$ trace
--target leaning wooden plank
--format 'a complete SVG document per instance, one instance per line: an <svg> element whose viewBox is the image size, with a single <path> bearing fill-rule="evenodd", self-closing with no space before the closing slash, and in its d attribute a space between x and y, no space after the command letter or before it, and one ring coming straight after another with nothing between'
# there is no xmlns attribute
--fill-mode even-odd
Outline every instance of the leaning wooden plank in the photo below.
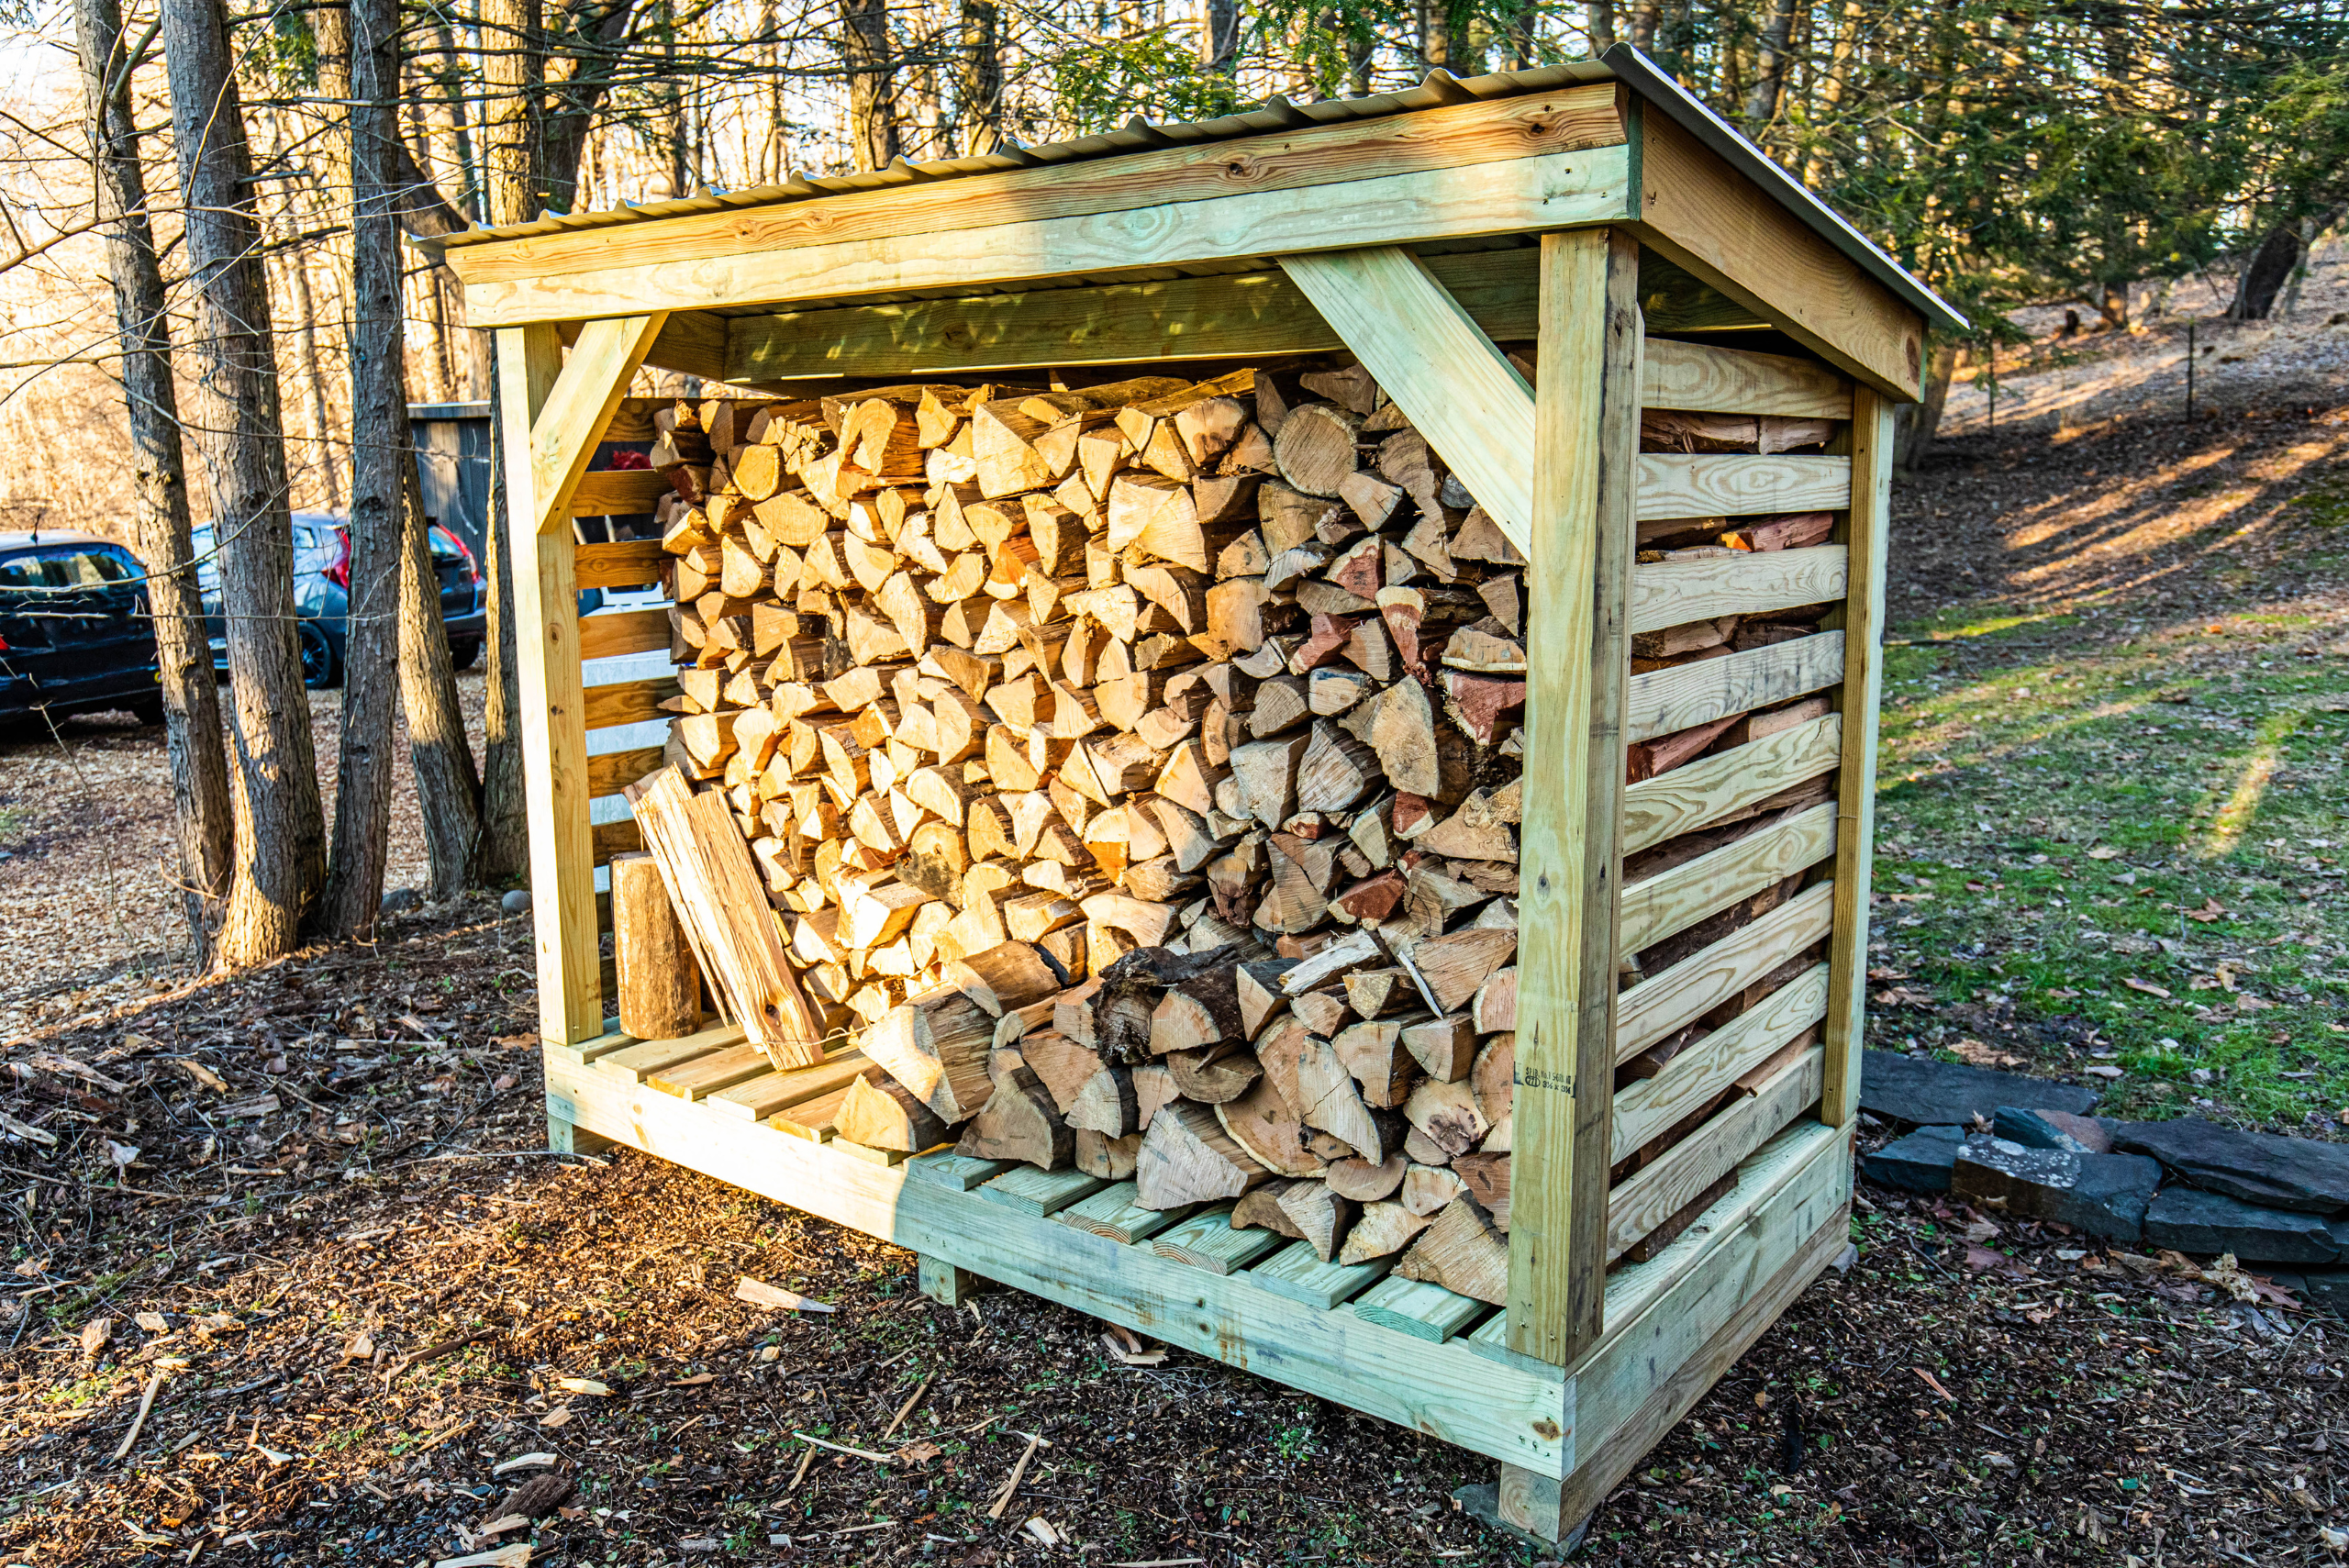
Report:
<svg viewBox="0 0 2349 1568"><path fill-rule="evenodd" d="M970 1192L1014 1167L1013 1162L978 1159L944 1151L919 1155L907 1164L909 1178L956 1192Z"/></svg>
<svg viewBox="0 0 2349 1568"><path fill-rule="evenodd" d="M1247 1279L1264 1289L1326 1312L1360 1295L1389 1273L1396 1260L1392 1255L1351 1265L1321 1261L1310 1241L1295 1241L1247 1271Z"/></svg>
<svg viewBox="0 0 2349 1568"><path fill-rule="evenodd" d="M1608 1213L1608 1259L1609 1262L1732 1171L1766 1140L1819 1099L1824 1051L1815 1045L1777 1071L1749 1097L1742 1097L1611 1191Z"/></svg>
<svg viewBox="0 0 2349 1568"><path fill-rule="evenodd" d="M1847 419L1853 416L1852 382L1830 368L1811 361L1652 337L1646 345L1642 389L1643 406L1683 410Z"/></svg>
<svg viewBox="0 0 2349 1568"><path fill-rule="evenodd" d="M776 1067L804 1067L821 1060L820 1027L788 962L764 887L722 794L694 794L681 773L670 768L630 788L627 794L704 969L752 1042L763 1046Z"/></svg>
<svg viewBox="0 0 2349 1568"><path fill-rule="evenodd" d="M1649 453L1640 456L1637 508L1640 520L1840 509L1850 504L1851 460L1842 456Z"/></svg>
<svg viewBox="0 0 2349 1568"><path fill-rule="evenodd" d="M1454 1338L1493 1309L1486 1304L1464 1296L1430 1283L1407 1280L1391 1275L1352 1302L1350 1310L1369 1322L1439 1344Z"/></svg>
<svg viewBox="0 0 2349 1568"><path fill-rule="evenodd" d="M665 320L666 310L585 321L545 400L529 428L536 534L567 527L573 491L597 447L613 411Z"/></svg>
<svg viewBox="0 0 2349 1568"><path fill-rule="evenodd" d="M686 1099L697 1099L774 1072L763 1048L746 1043L645 1075L645 1081L657 1090Z"/></svg>
<svg viewBox="0 0 2349 1568"><path fill-rule="evenodd" d="M1135 1201L1138 1192L1137 1184L1130 1181L1112 1184L1059 1211L1051 1217L1056 1221L1127 1246L1158 1234L1184 1218L1186 1210L1153 1210L1141 1207Z"/></svg>
<svg viewBox="0 0 2349 1568"><path fill-rule="evenodd" d="M1629 198L1630 161L1620 146L1395 173L1325 185L1303 202L1291 191L1257 190L1168 206L1155 195L1141 208L1056 217L1013 217L957 231L945 242L913 244L893 238L782 242L685 263L642 259L666 246L658 225L642 226L613 265L597 271L539 273L466 284L468 319L491 326L573 318L681 303L710 307L958 288L1219 261L1231 257L1288 252L1340 236L1368 245L1407 244L1603 219L1621 214ZM775 208L774 226L796 225L822 202ZM452 249L447 255L456 269L482 265L483 251ZM760 232L771 223L735 214L734 232ZM598 235L604 257L616 252L608 236Z"/></svg>
<svg viewBox="0 0 2349 1568"><path fill-rule="evenodd" d="M1465 311L1411 253L1397 247L1282 256L1282 265L1432 448L1454 471L1520 552L1528 552L1534 511L1534 402L1532 390Z"/></svg>
<svg viewBox="0 0 2349 1568"><path fill-rule="evenodd" d="M1619 941L1622 951L1635 952L1680 931L1723 908L1812 865L1835 851L1837 806L1825 801L1786 820L1748 834L1700 856L1622 889Z"/></svg>
<svg viewBox="0 0 2349 1568"><path fill-rule="evenodd" d="M1252 1262L1280 1249L1287 1239L1271 1231L1258 1229L1234 1229L1230 1224L1230 1207L1219 1206L1196 1214L1152 1239L1150 1245L1157 1256L1226 1276L1241 1272Z"/></svg>
<svg viewBox="0 0 2349 1568"><path fill-rule="evenodd" d="M1136 212L1165 217L1241 191L1293 212L1329 211L1332 192L1314 189L1416 171L1433 172L1619 145L1626 135L1614 88L1599 84L1435 109L1415 115L1283 128L1262 136L1135 152L1109 161L1015 170L922 185L904 185L633 226L624 240L608 232L545 235L525 248L451 246L444 256L467 286L563 275L611 274L616 252L654 283L663 271L676 308L705 309L712 295L706 284L722 261L755 261L771 251L813 249L841 241L885 245L907 251L958 250L952 241L907 242L911 236L975 233L1021 220L1071 219ZM1209 259L1260 255L1282 248L1270 243L1221 247ZM1003 278L1034 277L1042 270L1008 259ZM664 303L652 294L638 294L638 310ZM836 286L835 296L861 291Z"/></svg>
<svg viewBox="0 0 2349 1568"><path fill-rule="evenodd" d="M593 659L669 649L671 639L666 610L654 609L591 615L581 621L581 658Z"/></svg>
<svg viewBox="0 0 2349 1568"><path fill-rule="evenodd" d="M1806 888L1787 903L1621 994L1618 1003L1615 1060L1618 1064L1707 1012L1788 958L1825 937L1831 926L1834 891L1831 881Z"/></svg>
<svg viewBox="0 0 2349 1568"><path fill-rule="evenodd" d="M1612 1158L1618 1162L1699 1111L1740 1076L1763 1062L1827 1015L1829 965L1819 964L1680 1051L1653 1077L1634 1081L1615 1094Z"/></svg>
<svg viewBox="0 0 2349 1568"><path fill-rule="evenodd" d="M1865 1016L1878 713L1882 672L1893 423L1890 403L1871 391L1857 398L1853 430L1854 480L1852 510L1844 524L1845 541L1852 551L1852 591L1840 617L1854 639L1840 705L1845 718L1840 793L1842 830L1837 861L1835 929L1831 955L1835 969L1827 1032L1828 1057L1821 1115L1838 1126L1856 1116Z"/></svg>
<svg viewBox="0 0 2349 1568"><path fill-rule="evenodd" d="M640 1042L602 1055L594 1062L596 1070L613 1074L630 1084L641 1082L653 1073L732 1048L743 1041L742 1030L730 1025L718 1024L680 1039Z"/></svg>
<svg viewBox="0 0 2349 1568"><path fill-rule="evenodd" d="M637 587L659 583L662 562L666 558L657 539L574 545L577 585L580 589Z"/></svg>
<svg viewBox="0 0 2349 1568"><path fill-rule="evenodd" d="M978 1189L979 1197L1036 1218L1047 1217L1109 1184L1106 1180L1074 1170L1044 1172L1022 1164L991 1180Z"/></svg>
<svg viewBox="0 0 2349 1568"><path fill-rule="evenodd" d="M1627 855L1709 825L1838 766L1843 725L1840 715L1830 714L1626 787L1623 795L1624 848Z"/></svg>
<svg viewBox="0 0 2349 1568"><path fill-rule="evenodd" d="M920 1160L893 1169L828 1158L820 1147L577 1067L544 1052L551 1115L809 1213L1204 1355L1243 1363L1284 1384L1479 1453L1557 1475L1567 1464L1571 1418L1558 1368L1497 1364L1460 1345L1428 1343L1341 1313L1311 1312L1241 1277L1225 1278L1157 1258L1142 1246L1110 1251L1108 1242L915 1178Z"/></svg>
<svg viewBox="0 0 2349 1568"><path fill-rule="evenodd" d="M1785 700L1838 683L1843 674L1843 633L1826 631L1725 656L1635 675L1629 681L1626 740L1639 741Z"/></svg>
<svg viewBox="0 0 2349 1568"><path fill-rule="evenodd" d="M718 1113L752 1122L762 1121L778 1112L826 1094L845 1089L850 1080L863 1074L873 1065L861 1051L844 1048L808 1067L772 1073L709 1095L706 1103Z"/></svg>
<svg viewBox="0 0 2349 1568"><path fill-rule="evenodd" d="M1634 568L1631 628L1636 634L1727 615L1756 615L1842 598L1845 593L1847 550L1832 544L1775 551L1742 551L1731 555L1643 563Z"/></svg>
<svg viewBox="0 0 2349 1568"><path fill-rule="evenodd" d="M584 688L583 693L584 713L583 729L591 730L665 718L659 704L679 693L682 687L674 678L662 677Z"/></svg>

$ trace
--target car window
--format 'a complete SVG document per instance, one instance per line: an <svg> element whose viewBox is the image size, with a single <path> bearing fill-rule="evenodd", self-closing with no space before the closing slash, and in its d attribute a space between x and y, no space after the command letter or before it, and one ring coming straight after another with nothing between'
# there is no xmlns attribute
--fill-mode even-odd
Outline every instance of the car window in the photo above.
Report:
<svg viewBox="0 0 2349 1568"><path fill-rule="evenodd" d="M27 553L0 559L0 590L41 588L50 585L44 559L37 555Z"/></svg>
<svg viewBox="0 0 2349 1568"><path fill-rule="evenodd" d="M51 557L50 565L54 579L63 586L97 586L126 580L131 575L121 560L109 551L95 550L79 550Z"/></svg>
<svg viewBox="0 0 2349 1568"><path fill-rule="evenodd" d="M460 564L465 558L462 545L443 528L436 525L429 531L429 536L431 559L436 568Z"/></svg>

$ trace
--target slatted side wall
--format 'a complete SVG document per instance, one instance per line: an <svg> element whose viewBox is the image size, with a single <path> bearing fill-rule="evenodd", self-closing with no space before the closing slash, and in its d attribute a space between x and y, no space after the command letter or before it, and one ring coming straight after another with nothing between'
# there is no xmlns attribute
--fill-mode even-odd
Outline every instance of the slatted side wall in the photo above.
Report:
<svg viewBox="0 0 2349 1568"><path fill-rule="evenodd" d="M1820 1103L1825 1082L1838 855L1850 835L1838 791L1849 732L1854 472L1853 386L1814 364L1755 356L1702 361L1673 344L1652 342L1642 430L1626 720L1611 1162L1605 1258L1650 1259L1735 1184L1739 1164ZM1734 365L1737 380L1696 373L1698 363Z"/></svg>

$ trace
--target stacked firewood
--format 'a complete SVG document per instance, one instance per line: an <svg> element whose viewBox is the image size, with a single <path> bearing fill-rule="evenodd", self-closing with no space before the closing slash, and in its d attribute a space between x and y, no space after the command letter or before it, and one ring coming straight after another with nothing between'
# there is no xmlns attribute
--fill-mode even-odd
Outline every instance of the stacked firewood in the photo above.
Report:
<svg viewBox="0 0 2349 1568"><path fill-rule="evenodd" d="M1363 368L1341 361L1319 370L1241 371L1204 383L1152 376L1071 390L911 385L785 405L716 400L670 415L655 458L676 491L662 506L679 683L668 761L728 805L771 899L779 941L816 1013L885 1070L851 1086L835 1134L888 1150L935 1147L1135 1182L1144 1207L1235 1202L1234 1224L1272 1227L1344 1263L1401 1254L1400 1270L1495 1301L1506 1278L1525 645L1523 558ZM1642 541L1657 551L1771 550L1823 537L1825 518L1691 519ZM1788 421L1651 415L1651 446L1776 450L1821 439ZM1810 628L1725 619L1642 639L1640 669L1708 658ZM1646 746L1633 776L1664 771L1729 740L1728 726Z"/></svg>

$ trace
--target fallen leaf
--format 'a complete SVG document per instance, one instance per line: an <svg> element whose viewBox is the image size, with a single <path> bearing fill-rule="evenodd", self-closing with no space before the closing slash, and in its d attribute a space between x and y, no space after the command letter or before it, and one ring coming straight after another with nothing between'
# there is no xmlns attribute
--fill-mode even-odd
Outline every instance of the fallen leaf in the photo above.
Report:
<svg viewBox="0 0 2349 1568"><path fill-rule="evenodd" d="M499 1075L493 1083L492 1087L494 1093L503 1093L515 1087L518 1081L512 1073Z"/></svg>
<svg viewBox="0 0 2349 1568"><path fill-rule="evenodd" d="M2215 898L2207 898L2203 906L2199 909L2181 910L2187 918L2201 923L2211 923L2224 917L2228 913Z"/></svg>
<svg viewBox="0 0 2349 1568"><path fill-rule="evenodd" d="M923 1440L908 1443L897 1449L892 1456L895 1462L906 1468L918 1469L940 1457L944 1451L935 1443Z"/></svg>
<svg viewBox="0 0 2349 1568"><path fill-rule="evenodd" d="M501 1475L512 1470L535 1467L551 1467L558 1462L558 1457L551 1452L535 1451L516 1456L498 1462L492 1469L493 1476Z"/></svg>
<svg viewBox="0 0 2349 1568"><path fill-rule="evenodd" d="M2120 1067L2109 1064L2098 1064L2087 1067L2083 1071L2086 1074L2110 1080L2117 1080L2124 1074Z"/></svg>
<svg viewBox="0 0 2349 1568"><path fill-rule="evenodd" d="M716 1381L716 1374L705 1372L673 1381L667 1385L674 1388L684 1388L700 1386Z"/></svg>
<svg viewBox="0 0 2349 1568"><path fill-rule="evenodd" d="M2122 984L2127 987L2135 991L2168 1000L2173 994L2165 987L2133 977L2123 977Z"/></svg>
<svg viewBox="0 0 2349 1568"><path fill-rule="evenodd" d="M581 1377L562 1377L556 1380L556 1386L564 1392L576 1395L607 1397L612 1394L611 1388L604 1383L592 1379Z"/></svg>
<svg viewBox="0 0 2349 1568"><path fill-rule="evenodd" d="M127 1144L109 1139L106 1141L110 1161L120 1170L126 1170L139 1160L141 1151L139 1147Z"/></svg>
<svg viewBox="0 0 2349 1568"><path fill-rule="evenodd" d="M85 1322L79 1332L80 1346L85 1357L95 1361L112 1340L116 1327L116 1319L101 1317Z"/></svg>
<svg viewBox="0 0 2349 1568"><path fill-rule="evenodd" d="M1944 1387L1934 1374L1921 1368L1911 1367L1911 1371L1941 1397L1952 1403L1956 1403L1956 1396Z"/></svg>
<svg viewBox="0 0 2349 1568"><path fill-rule="evenodd" d="M192 1058L182 1058L177 1064L200 1085L215 1093L226 1095L229 1090L229 1084L215 1071L204 1063Z"/></svg>
<svg viewBox="0 0 2349 1568"><path fill-rule="evenodd" d="M2088 858L2099 861L2109 861L2119 857L2121 851L2113 846L2099 845L2087 851Z"/></svg>
<svg viewBox="0 0 2349 1568"><path fill-rule="evenodd" d="M141 1310L135 1314L134 1320L142 1331L149 1334L160 1334L168 1331L168 1320L160 1313L150 1310Z"/></svg>
<svg viewBox="0 0 2349 1568"><path fill-rule="evenodd" d="M741 1276L734 1292L734 1298L756 1305L778 1308L830 1314L837 1310L836 1307L747 1276Z"/></svg>

